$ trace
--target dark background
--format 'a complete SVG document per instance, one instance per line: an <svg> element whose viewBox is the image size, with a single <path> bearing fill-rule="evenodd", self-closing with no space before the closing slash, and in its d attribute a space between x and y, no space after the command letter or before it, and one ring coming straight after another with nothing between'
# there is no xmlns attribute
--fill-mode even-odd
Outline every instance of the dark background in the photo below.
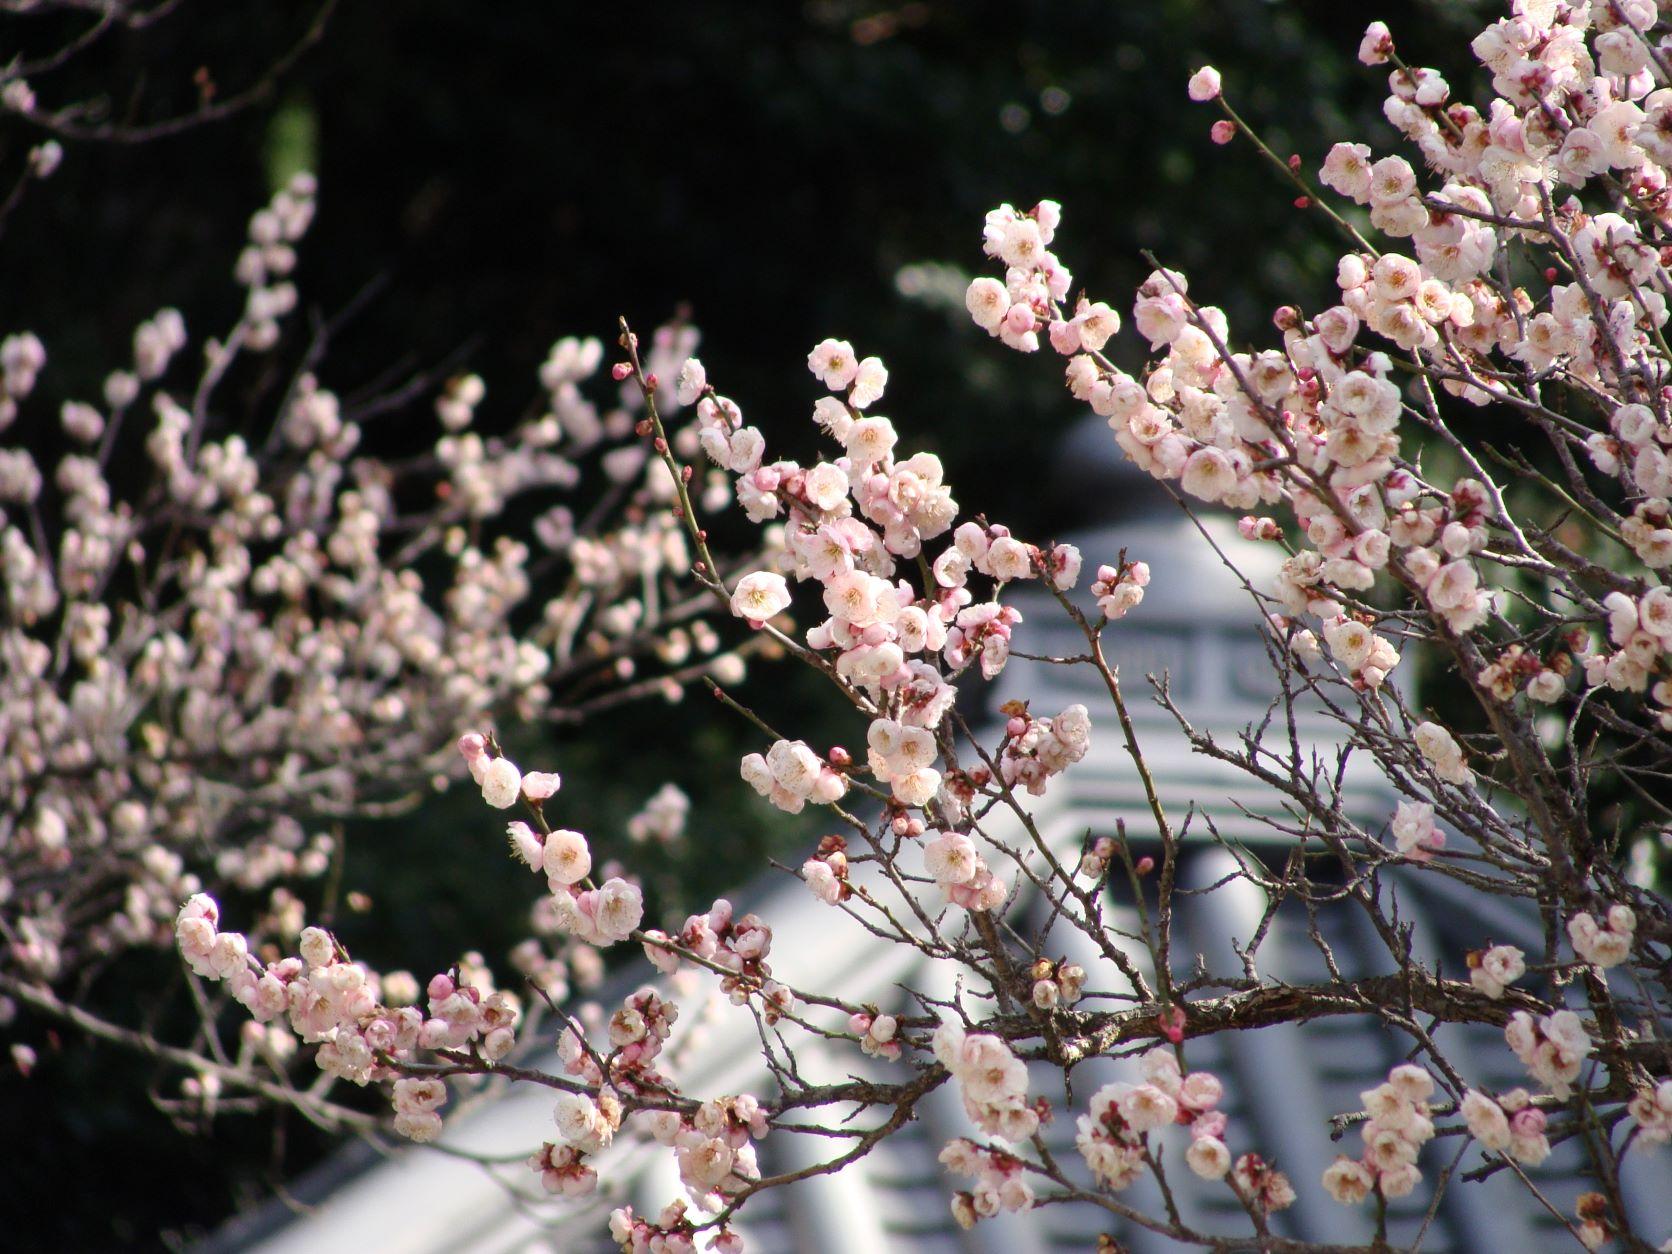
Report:
<svg viewBox="0 0 1672 1254"><path fill-rule="evenodd" d="M613 5L344 0L323 35L261 101L229 119L147 143L70 142L58 176L28 193L0 235L0 333L29 327L47 343L50 364L18 434L47 441L59 398L96 395L102 375L127 358L133 326L165 304L181 308L196 344L234 321L239 293L228 278L248 216L296 168L318 173L320 216L300 247L303 307L331 316L374 279L383 283L318 371L324 384L348 393L393 369L456 361L487 379L481 427L508 427L535 393L535 370L558 335L608 335L620 312L644 327L689 306L710 377L780 449L803 454L813 447L806 350L828 334L883 357L892 371L886 403L907 447L940 453L959 501L1038 539L1074 523L1078 505L1050 489L1054 442L1080 415L1061 387L1060 358L1025 360L990 341L962 312L962 285L982 270L981 215L999 203L1059 199L1066 213L1057 248L1081 285L1126 313L1148 249L1190 273L1193 294L1225 306L1242 338L1263 339L1275 304L1327 298L1339 248L1245 142L1217 149L1206 138L1216 111L1186 101L1185 77L1204 61L1220 66L1229 96L1278 152L1316 166L1335 138L1385 144L1384 78L1352 60L1367 14L1328 0L1062 0L1033 4L947 0L891 6L861 0ZM169 1245L260 1199L326 1147L305 1127L267 1115L220 1120L210 1141L183 1136L146 1098L176 1087L180 1076L22 1022L11 1030L42 1054L33 1078L0 1076L0 1108L18 1140L0 1186L9 1249L91 1249ZM655 908L682 912L753 876L771 849L790 857L818 832L758 807L735 780L735 757L749 730L693 711L638 708L563 735L525 731L526 757L564 770L566 821L604 845L663 779L677 780L698 802L688 850L651 867L691 885L684 901L661 893ZM345 929L375 964L435 971L474 946L501 968L534 894L471 797L449 796L414 818L355 831L346 876L374 905ZM223 98L253 82L302 35L315 10L286 3L191 4L143 31L114 35L34 86L44 106L104 100L114 118L141 124L192 109L205 71ZM1409 60L1459 75L1482 5L1409 1L1379 6ZM753 695L769 718L852 738L816 689L777 674ZM0 18L0 46L52 48L87 20ZM150 986L172 955L145 955L105 977L113 1004ZM10 114L0 118L0 176L10 179L42 132ZM434 438L427 401L379 439ZM1126 336L1114 351L1139 364Z"/></svg>

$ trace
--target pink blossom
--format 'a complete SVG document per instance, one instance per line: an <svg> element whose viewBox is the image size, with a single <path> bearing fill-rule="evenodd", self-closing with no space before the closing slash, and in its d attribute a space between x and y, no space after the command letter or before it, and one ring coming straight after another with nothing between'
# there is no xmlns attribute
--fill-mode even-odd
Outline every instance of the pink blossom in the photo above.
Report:
<svg viewBox="0 0 1672 1254"><path fill-rule="evenodd" d="M592 865L591 854L584 836L577 832L562 829L553 831L545 837L540 863L554 891L581 882L590 874Z"/></svg>
<svg viewBox="0 0 1672 1254"><path fill-rule="evenodd" d="M860 366L851 345L844 341L826 339L816 346L808 356L808 365L813 374L832 391L844 391L852 384L859 371Z"/></svg>
<svg viewBox="0 0 1672 1254"><path fill-rule="evenodd" d="M521 793L522 777L517 767L505 757L497 757L487 763L480 781L484 800L491 806L501 809L508 808L516 803Z"/></svg>
<svg viewBox="0 0 1672 1254"><path fill-rule="evenodd" d="M743 576L735 585L731 598L732 613L758 626L789 607L791 600L784 577L774 572L756 572Z"/></svg>
<svg viewBox="0 0 1672 1254"><path fill-rule="evenodd" d="M1367 1198L1376 1180L1371 1171L1362 1164L1339 1154L1334 1162L1324 1171L1322 1182L1325 1189L1334 1200L1344 1205L1357 1205Z"/></svg>
<svg viewBox="0 0 1672 1254"><path fill-rule="evenodd" d="M1204 66L1196 71L1191 77L1188 84L1188 95L1193 102L1206 102L1217 98L1221 91L1220 73L1211 66Z"/></svg>
<svg viewBox="0 0 1672 1254"><path fill-rule="evenodd" d="M1374 21L1367 27L1358 50L1358 60L1365 65L1375 65L1385 63L1393 51L1393 42L1386 22Z"/></svg>
<svg viewBox="0 0 1672 1254"><path fill-rule="evenodd" d="M966 293L965 304L976 324L991 333L996 333L997 329L1004 321L1009 308L1009 299L1003 284L992 278L980 277L972 281Z"/></svg>

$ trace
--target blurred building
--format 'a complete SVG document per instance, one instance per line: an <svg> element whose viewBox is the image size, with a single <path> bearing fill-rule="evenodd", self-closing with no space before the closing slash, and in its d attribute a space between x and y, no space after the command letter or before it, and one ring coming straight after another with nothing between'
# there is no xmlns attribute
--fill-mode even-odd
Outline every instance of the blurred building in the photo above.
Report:
<svg viewBox="0 0 1672 1254"><path fill-rule="evenodd" d="M1105 635L1158 790L1185 848L1174 944L1178 968L1242 975L1237 946L1257 931L1267 910L1265 894L1235 874L1239 855L1281 868L1300 818L1242 773L1195 754L1142 676L1167 674L1170 693L1192 725L1227 743L1271 717L1287 742L1287 712L1272 706L1275 685L1255 604L1216 548L1256 587L1275 575L1276 551L1244 542L1227 518L1192 521L1151 481L1120 460L1100 421L1070 436L1054 487L1089 504L1095 522L1074 537L1090 570L1126 551L1154 572L1144 604ZM606 1215L625 1200L650 1217L683 1193L669 1151L622 1137L596 1165L612 1191L578 1206L546 1203L523 1159L552 1134L550 1090L512 1086L447 1121L446 1144L499 1164L490 1167L422 1148L381 1158L361 1146L315 1172L295 1190L306 1211L271 1208L231 1224L203 1248L281 1254L519 1254L612 1251ZM1027 1254L1094 1250L1099 1233L1140 1254L1176 1247L1092 1205L1057 1205L957 1229L949 1210L950 1193L969 1184L946 1176L936 1158L944 1142L972 1131L951 1083L921 1102L918 1119L850 1168L768 1191L745 1206L738 1229L757 1254L837 1254L897 1250L920 1254ZM1362 1109L1361 1094L1407 1057L1407 1040L1361 1014L1190 1040L1188 1063L1224 1079L1232 1154L1255 1148L1292 1177L1299 1200L1271 1222L1274 1235L1359 1246L1375 1236L1370 1209L1336 1205L1318 1183L1337 1153L1359 1153L1356 1131L1332 1142L1330 1117ZM1140 853L1154 824L1098 676L1090 669L1013 660L991 693L994 705L1023 694L1043 716L1079 700L1094 712L1093 749L1036 803L1035 825L1053 848L1074 859L1088 834L1112 834L1120 820ZM947 994L950 977L907 948L877 940L780 872L737 896L775 927L774 972L794 986L841 989L847 999L915 1013L902 987ZM1479 1165L1480 1151L1440 1137L1424 1148L1424 1188L1390 1205L1389 1242L1435 1254L1555 1249L1571 1238L1510 1173L1448 1189L1431 1217L1429 1181ZM1386 876L1418 958L1460 975L1464 953L1490 941L1542 947L1537 919L1437 874ZM1257 960L1266 981L1302 984L1329 979L1319 938L1347 978L1392 971L1392 961L1365 914L1343 904L1317 911L1317 939L1304 912L1285 906L1271 920ZM692 1096L770 1091L752 1019L727 1008L710 1016L675 1072ZM1345 809L1373 827L1391 816L1395 798L1369 761L1343 755L1341 730L1319 706L1294 711L1295 742L1333 767ZM1528 1083L1496 1028L1446 1025L1434 1034L1472 1084L1497 1092ZM1622 1188L1637 1229L1655 1241L1672 1234L1672 1176L1665 1155L1628 1155ZM1059 1163L1080 1166L1073 1126L1089 1095L1111 1079L1133 1077L1134 1065L1101 1058L1074 1070L1076 1108L1063 1108L1046 1070L1035 1089L1059 1106L1045 1134ZM1247 1235L1248 1220L1224 1184L1203 1182L1172 1158L1169 1177L1185 1220L1202 1231ZM1080 654L1085 644L1058 609L1036 594L1015 643L1023 653ZM1570 1142L1530 1175L1553 1207L1568 1215L1587 1184ZM840 1145L777 1132L757 1144L764 1174L804 1169ZM812 1078L891 1074L853 1047L814 1043L796 1054ZM1085 966L1091 988L1123 988L1118 972L1082 935L1059 927L1052 950ZM1134 934L1139 926L1131 897L1116 890L1106 905L1110 927ZM1160 1197L1147 1178L1119 1196L1132 1206L1157 1213ZM602 998L607 1006L655 974L640 965ZM702 1002L688 997L675 1039ZM1134 963L1150 964L1142 945L1128 945ZM1041 902L1017 904L1044 922Z"/></svg>

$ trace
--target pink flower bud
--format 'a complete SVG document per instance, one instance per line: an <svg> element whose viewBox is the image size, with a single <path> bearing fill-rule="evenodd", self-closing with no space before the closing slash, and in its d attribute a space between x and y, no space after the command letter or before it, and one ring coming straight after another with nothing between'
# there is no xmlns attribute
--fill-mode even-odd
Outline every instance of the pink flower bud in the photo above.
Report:
<svg viewBox="0 0 1672 1254"><path fill-rule="evenodd" d="M1189 97L1194 102L1206 102L1218 98L1221 93L1221 81L1219 73L1214 67L1204 66L1190 77L1187 88Z"/></svg>
<svg viewBox="0 0 1672 1254"><path fill-rule="evenodd" d="M1390 31L1385 22L1375 20L1367 27L1358 52L1358 59L1365 65L1384 64L1392 54L1394 46Z"/></svg>
<svg viewBox="0 0 1672 1254"><path fill-rule="evenodd" d="M1004 318L1004 327L1016 335L1024 335L1035 330L1036 320L1035 315L1031 307L1024 303L1018 302L1010 307Z"/></svg>

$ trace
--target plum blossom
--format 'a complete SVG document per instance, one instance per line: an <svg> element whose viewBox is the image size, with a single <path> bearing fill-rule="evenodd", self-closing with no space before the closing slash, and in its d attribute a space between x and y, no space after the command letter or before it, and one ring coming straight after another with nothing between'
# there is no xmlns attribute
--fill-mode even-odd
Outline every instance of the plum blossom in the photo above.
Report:
<svg viewBox="0 0 1672 1254"><path fill-rule="evenodd" d="M1509 945L1495 945L1483 951L1471 952L1468 956L1471 984L1487 996L1494 999L1501 998L1506 988L1520 978L1526 971L1524 955L1519 948Z"/></svg>
<svg viewBox="0 0 1672 1254"><path fill-rule="evenodd" d="M1096 597L1099 611L1104 617L1113 620L1122 618L1142 601L1145 589L1150 581L1150 570L1147 563L1140 561L1124 563L1119 569L1108 565L1100 566L1090 592Z"/></svg>
<svg viewBox="0 0 1672 1254"><path fill-rule="evenodd" d="M1652 1086L1639 1089L1628 1104L1629 1113L1637 1124L1637 1135L1639 1143L1650 1146L1663 1146L1672 1140L1672 1081L1662 1081Z"/></svg>
<svg viewBox="0 0 1672 1254"><path fill-rule="evenodd" d="M845 838L833 834L822 839L815 856L803 863L799 873L814 896L824 903L833 905L845 899L850 893L847 883L848 867Z"/></svg>
<svg viewBox="0 0 1672 1254"><path fill-rule="evenodd" d="M894 1060L900 1057L902 1049L898 1036L898 1021L894 1016L887 1014L872 1015L861 1013L850 1017L849 1029L860 1038L860 1048L866 1055Z"/></svg>
<svg viewBox="0 0 1672 1254"><path fill-rule="evenodd" d="M1419 752L1432 766L1439 777L1448 782L1464 786L1473 783L1473 773L1467 766L1462 750L1448 730L1431 721L1424 721L1413 729L1413 740Z"/></svg>
<svg viewBox="0 0 1672 1254"><path fill-rule="evenodd" d="M1563 1009L1536 1019L1526 1011L1515 1011L1505 1032L1506 1042L1532 1076L1559 1098L1567 1097L1584 1061L1595 1049L1576 1012Z"/></svg>
<svg viewBox="0 0 1672 1254"><path fill-rule="evenodd" d="M1391 827L1399 853L1417 862L1427 861L1446 844L1444 836L1435 825L1433 805L1423 802L1399 802Z"/></svg>
<svg viewBox="0 0 1672 1254"><path fill-rule="evenodd" d="M1035 718L1026 712L1012 713L1005 726L1006 739L999 757L1000 776L1007 785L1024 787L1032 795L1043 795L1050 779L1084 758L1090 747L1090 717L1084 705L1074 703L1053 718Z"/></svg>
<svg viewBox="0 0 1672 1254"><path fill-rule="evenodd" d="M809 369L832 391L845 391L854 381L860 370L860 364L850 343L827 338L814 348L808 358Z"/></svg>
<svg viewBox="0 0 1672 1254"><path fill-rule="evenodd" d="M1031 1209L1036 1199L1024 1173L1023 1161L1000 1150L985 1148L963 1138L955 1138L942 1149L938 1159L951 1173L974 1178L977 1182L973 1190L954 1192L951 1204L955 1221L963 1228L972 1228L982 1219L991 1217L1003 1211L1019 1212Z"/></svg>
<svg viewBox="0 0 1672 1254"><path fill-rule="evenodd" d="M1404 1197L1413 1191L1422 1178L1416 1164L1423 1146L1436 1134L1428 1102L1434 1091L1434 1081L1427 1071L1410 1063L1393 1067L1384 1083L1360 1094L1367 1118L1359 1128L1364 1148L1358 1161L1340 1155L1323 1174L1323 1184L1333 1199L1347 1206L1361 1203L1375 1190L1385 1197Z"/></svg>
<svg viewBox="0 0 1672 1254"><path fill-rule="evenodd" d="M491 806L501 809L508 808L516 803L521 796L522 776L515 764L503 757L496 757L485 765L480 781L484 800Z"/></svg>
<svg viewBox="0 0 1672 1254"><path fill-rule="evenodd" d="M580 882L591 873L592 857L584 836L578 832L561 829L552 831L545 837L542 849L540 865L545 872L554 892Z"/></svg>
<svg viewBox="0 0 1672 1254"><path fill-rule="evenodd" d="M1610 907L1601 925L1587 912L1577 912L1568 922L1568 933L1575 952L1584 960L1604 968L1618 965L1630 955L1636 923L1636 914L1630 907L1620 904Z"/></svg>
<svg viewBox="0 0 1672 1254"><path fill-rule="evenodd" d="M731 607L734 614L749 621L753 625L760 625L789 607L791 599L784 576L773 572L754 572L741 578L735 586L731 598Z"/></svg>
<svg viewBox="0 0 1672 1254"><path fill-rule="evenodd" d="M859 363L849 394L849 402L855 409L866 409L883 396L888 373L880 358L867 357Z"/></svg>
<svg viewBox="0 0 1672 1254"><path fill-rule="evenodd" d="M765 756L756 753L745 756L740 765L741 776L760 795L769 799L773 805L790 813L798 813L808 801L818 804L832 804L846 794L846 778L827 761L818 757L805 742L780 740L774 743Z"/></svg>
<svg viewBox="0 0 1672 1254"><path fill-rule="evenodd" d="M1028 1081L1026 1065L1014 1055L1001 1039L990 1034L968 1033L953 1021L943 1021L932 1036L934 1055L957 1081L967 1115L984 1131L1011 1141L1026 1141L1039 1127L1039 1112L1026 1101Z"/></svg>

